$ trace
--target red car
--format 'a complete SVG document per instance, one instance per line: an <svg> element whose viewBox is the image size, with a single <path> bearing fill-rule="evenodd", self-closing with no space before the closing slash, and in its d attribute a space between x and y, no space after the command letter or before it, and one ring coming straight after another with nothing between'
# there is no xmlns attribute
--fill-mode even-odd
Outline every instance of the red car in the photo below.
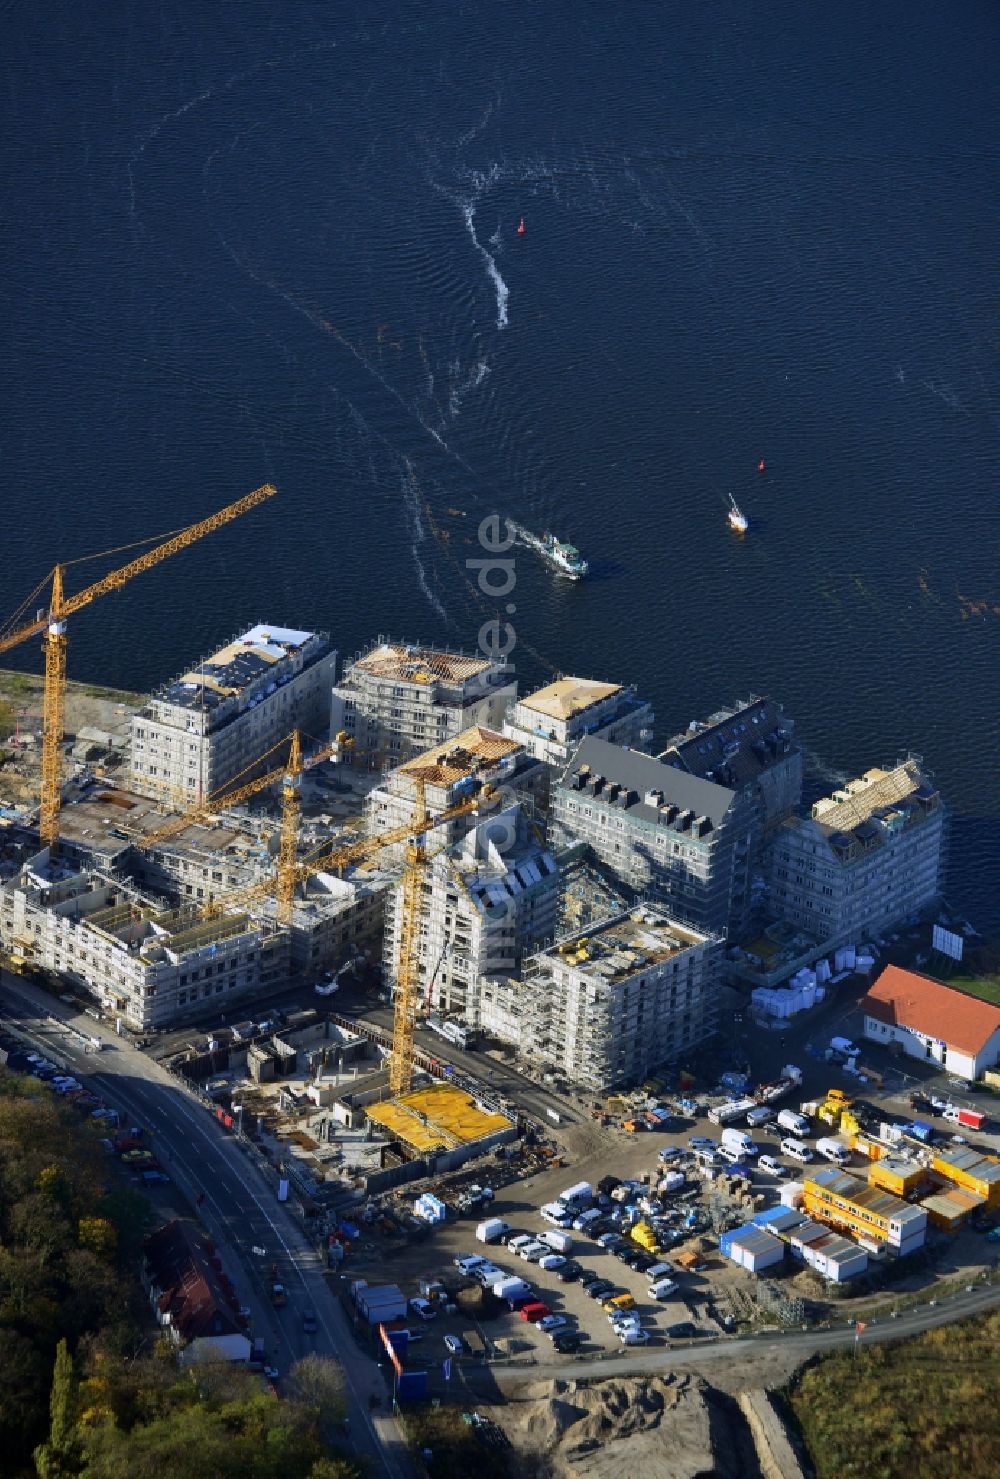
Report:
<svg viewBox="0 0 1000 1479"><path fill-rule="evenodd" d="M536 1301L524 1305L519 1312L522 1320L533 1323L549 1315L551 1311L549 1307L542 1302Z"/></svg>

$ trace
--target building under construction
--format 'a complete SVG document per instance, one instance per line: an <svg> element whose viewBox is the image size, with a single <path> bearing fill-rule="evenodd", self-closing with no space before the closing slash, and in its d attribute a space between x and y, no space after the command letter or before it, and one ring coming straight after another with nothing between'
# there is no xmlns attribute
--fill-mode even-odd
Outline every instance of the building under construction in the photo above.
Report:
<svg viewBox="0 0 1000 1479"><path fill-rule="evenodd" d="M131 725L131 787L134 791L186 805L210 796L247 771L296 727L312 733L323 733L327 722L329 692L335 678L337 656L326 635L259 623L153 694Z"/></svg>
<svg viewBox="0 0 1000 1479"><path fill-rule="evenodd" d="M507 1117L481 1106L467 1091L446 1084L434 1083L394 1098L366 1105L366 1116L388 1140L399 1148L403 1159L432 1158L437 1170L450 1169L475 1156L482 1154L515 1138L515 1127Z"/></svg>
<svg viewBox="0 0 1000 1479"><path fill-rule="evenodd" d="M201 920L190 912L168 908L124 883L95 870L76 871L52 861L46 849L26 863L17 881L0 892L0 942L16 964L53 972L70 984L84 985L104 1010L139 1032L165 1027L211 1001L222 1010L231 998L277 989L288 978L288 935L239 913Z"/></svg>
<svg viewBox="0 0 1000 1479"><path fill-rule="evenodd" d="M530 1054L533 1062L548 1065L571 1082L593 1093L634 1086L656 1069L676 1061L715 1032L718 1023L721 941L676 922L656 907L638 906L566 939L528 960L519 976L483 983L483 1025Z"/></svg>

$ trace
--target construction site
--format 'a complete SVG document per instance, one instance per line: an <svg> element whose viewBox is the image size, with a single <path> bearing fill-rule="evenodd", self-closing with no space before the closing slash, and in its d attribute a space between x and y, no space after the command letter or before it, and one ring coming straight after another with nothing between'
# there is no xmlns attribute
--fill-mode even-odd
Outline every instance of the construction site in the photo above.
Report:
<svg viewBox="0 0 1000 1479"><path fill-rule="evenodd" d="M336 1118L346 1131L364 1123L366 1144L379 1135L381 1168L431 1158L454 1165L514 1136L513 1123L453 1085L435 1082L415 1061L413 1035L419 1003L418 901L429 865L428 834L463 817L472 821L496 805L493 786L479 776L428 811L424 773L406 777L413 801L373 838L360 835L364 780L318 782L324 765L353 748L346 731L307 747L295 722L318 727L336 668L324 637L286 627L257 624L162 690L153 701L121 707L117 736L129 727L129 787L87 768L96 757L66 756L67 622L76 612L270 498L277 490L268 484L68 597L60 565L51 572L48 610L23 622L37 589L0 635L0 653L42 634L45 654L36 809L11 807L2 858L0 945L11 968L81 990L106 1014L136 1033L154 1032L205 1007L222 1016L242 999L273 997L293 972L308 976L378 954L389 885L400 893L393 1032L385 1047L344 1033L326 1019L319 1044L262 1034L247 1022L227 1046L245 1049L243 1112L256 1113L261 1131L275 1108L338 1103ZM475 705L498 703L476 668ZM375 1058L361 1085L353 1082L363 1055ZM344 1093L340 1081L349 1060L353 1092ZM334 790L339 816L323 808ZM107 760L125 748L109 738ZM65 773L70 757L79 762L71 782ZM305 1074L298 1094L292 1078Z"/></svg>

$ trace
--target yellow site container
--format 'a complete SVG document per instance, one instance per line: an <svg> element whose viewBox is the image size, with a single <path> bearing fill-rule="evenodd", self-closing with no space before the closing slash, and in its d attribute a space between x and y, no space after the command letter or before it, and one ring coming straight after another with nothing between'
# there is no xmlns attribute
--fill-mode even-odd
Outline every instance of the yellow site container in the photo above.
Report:
<svg viewBox="0 0 1000 1479"><path fill-rule="evenodd" d="M657 1242L655 1231L647 1222L639 1222L631 1229L631 1238L641 1246L651 1252L656 1250Z"/></svg>
<svg viewBox="0 0 1000 1479"><path fill-rule="evenodd" d="M873 1161L869 1168L868 1179L870 1185L877 1186L900 1197L913 1190L925 1175L924 1168L896 1157L885 1157L879 1160Z"/></svg>
<svg viewBox="0 0 1000 1479"><path fill-rule="evenodd" d="M952 1151L944 1150L933 1154L932 1167L935 1173L954 1186L983 1199L990 1209L1000 1206L1000 1159L988 1156L979 1156L973 1152L955 1147ZM967 1164L955 1164L963 1161Z"/></svg>

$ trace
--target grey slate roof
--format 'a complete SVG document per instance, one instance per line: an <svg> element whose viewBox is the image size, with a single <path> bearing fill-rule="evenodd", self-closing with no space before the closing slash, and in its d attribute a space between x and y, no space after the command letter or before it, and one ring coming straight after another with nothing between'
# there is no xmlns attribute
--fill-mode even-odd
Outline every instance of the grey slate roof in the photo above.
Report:
<svg viewBox="0 0 1000 1479"><path fill-rule="evenodd" d="M710 776L738 789L752 781L791 749L791 724L784 719L780 704L769 698L759 698L733 710L714 716L672 739L662 754L662 759L695 775Z"/></svg>
<svg viewBox="0 0 1000 1479"><path fill-rule="evenodd" d="M635 799L622 808L608 799L608 785L595 799L625 811L629 815L654 823L663 819L656 806L647 805L644 798L648 791L663 792L663 804L693 812L695 817L706 817L714 829L722 825L733 802L735 793L727 788L688 773L641 752L621 747L594 736L582 741L560 778L559 785L562 789L572 788L572 782L583 766L589 766L591 778L601 776L607 783L635 793Z"/></svg>

